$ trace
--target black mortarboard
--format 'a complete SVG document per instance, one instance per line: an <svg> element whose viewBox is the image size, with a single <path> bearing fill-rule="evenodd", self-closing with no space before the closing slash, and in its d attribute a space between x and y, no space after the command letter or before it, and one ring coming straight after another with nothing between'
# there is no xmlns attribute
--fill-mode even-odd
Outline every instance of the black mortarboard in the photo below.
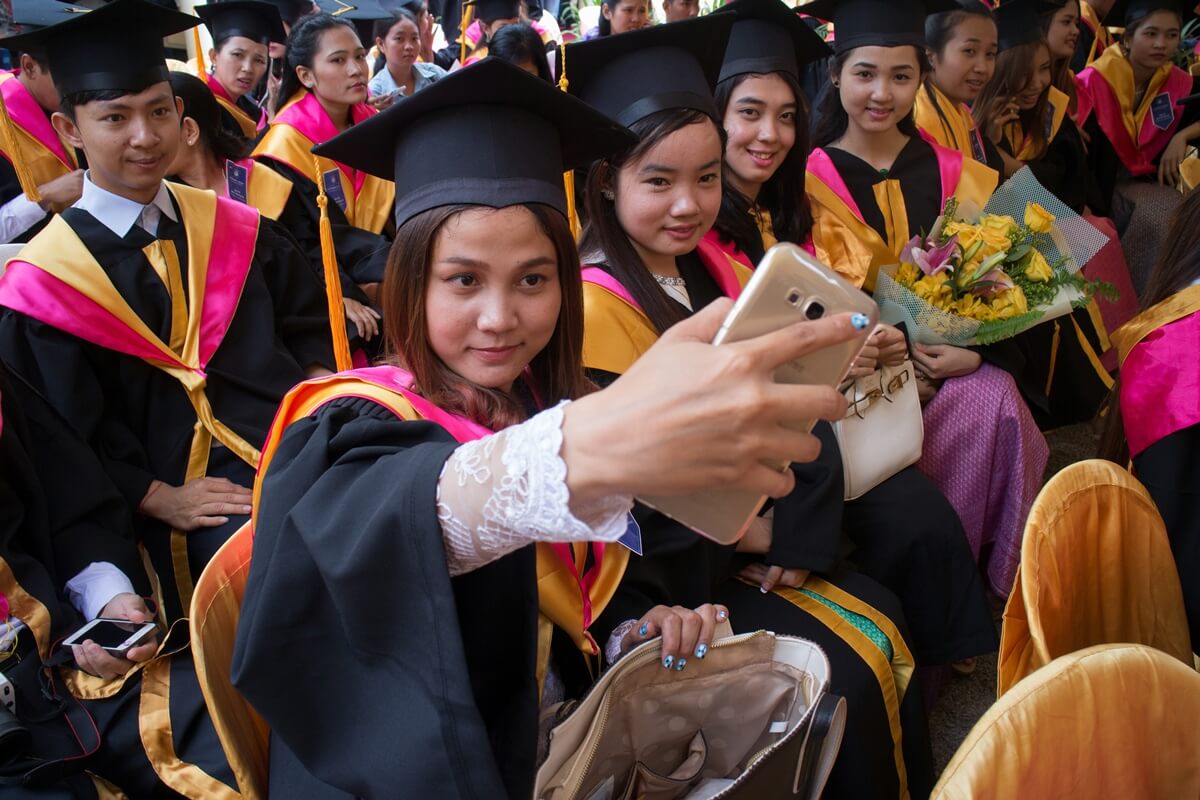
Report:
<svg viewBox="0 0 1200 800"><path fill-rule="evenodd" d="M1054 10L1054 4L1048 0L1006 0L993 9L998 31L998 50L1002 51L1033 42L1039 41L1045 38L1042 22L1042 14Z"/></svg>
<svg viewBox="0 0 1200 800"><path fill-rule="evenodd" d="M519 18L521 0L470 0L465 4L474 8L474 16L483 22L488 23L498 20Z"/></svg>
<svg viewBox="0 0 1200 800"><path fill-rule="evenodd" d="M1106 17L1114 24L1121 24L1128 25L1156 11L1172 11L1178 14L1185 24L1196 15L1196 3L1192 0L1116 0Z"/></svg>
<svg viewBox="0 0 1200 800"><path fill-rule="evenodd" d="M13 22L18 28L20 33L27 33L61 23L76 16L88 13L89 9L54 0L12 0Z"/></svg>
<svg viewBox="0 0 1200 800"><path fill-rule="evenodd" d="M375 0L316 0L317 4L321 11L338 18L358 22L369 23L393 18L392 12Z"/></svg>
<svg viewBox="0 0 1200 800"><path fill-rule="evenodd" d="M625 126L629 126L649 115L668 108L696 109L719 120L712 93L719 76L730 30L735 19L733 14L712 14L705 16L572 44L566 47L562 65L570 92Z"/></svg>
<svg viewBox="0 0 1200 800"><path fill-rule="evenodd" d="M720 13L734 13L736 17L729 39L719 77L720 81L744 74L788 73L799 82L801 66L831 55L831 51L820 36L788 6L779 0L736 0L720 9Z"/></svg>
<svg viewBox="0 0 1200 800"><path fill-rule="evenodd" d="M224 0L223 2L194 6L194 12L204 21L214 40L239 36L263 43L284 42L286 38L278 7L272 3L255 0Z"/></svg>
<svg viewBox="0 0 1200 800"><path fill-rule="evenodd" d="M834 50L839 53L861 46L894 47L908 45L924 48L925 44L925 18L931 14L960 7L954 0L816 0L798 7L799 11L834 23Z"/></svg>
<svg viewBox="0 0 1200 800"><path fill-rule="evenodd" d="M584 103L514 65L493 57L458 71L314 148L314 153L396 182L395 215L397 227L428 209L459 203L501 207L522 203L541 203L567 214L562 174L569 169L581 168L636 141L631 133Z"/></svg>
<svg viewBox="0 0 1200 800"><path fill-rule="evenodd" d="M200 22L198 18L142 0L117 0L88 13L74 16L59 24L36 31L0 39L0 45L11 50L33 49L45 53L57 88L63 96L84 91L106 91L139 92L156 83L169 81L169 72L164 59L163 37L190 29Z"/></svg>

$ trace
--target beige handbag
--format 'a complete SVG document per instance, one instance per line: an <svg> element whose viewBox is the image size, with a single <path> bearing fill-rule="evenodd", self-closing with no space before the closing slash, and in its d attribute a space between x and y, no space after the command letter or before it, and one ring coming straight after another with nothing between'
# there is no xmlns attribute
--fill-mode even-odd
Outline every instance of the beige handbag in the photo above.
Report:
<svg viewBox="0 0 1200 800"><path fill-rule="evenodd" d="M845 501L857 499L884 481L917 462L922 456L923 436L922 412L912 362L907 360L897 367L881 365L871 375L855 379L844 392L847 402L847 416L833 427L840 447L844 475Z"/></svg>
<svg viewBox="0 0 1200 800"><path fill-rule="evenodd" d="M690 659L685 673L662 668L660 640L647 642L626 655L602 677L569 717L551 732L548 756L538 771L534 800L707 800L711 798L819 798L840 747L845 721L845 700L828 693L830 665L822 649L807 640L762 631L715 640L705 659Z"/></svg>

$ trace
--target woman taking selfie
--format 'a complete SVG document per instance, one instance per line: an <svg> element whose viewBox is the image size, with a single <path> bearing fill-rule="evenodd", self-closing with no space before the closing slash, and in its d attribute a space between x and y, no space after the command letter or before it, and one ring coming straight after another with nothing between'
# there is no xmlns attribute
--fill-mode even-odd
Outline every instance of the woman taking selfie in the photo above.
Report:
<svg viewBox="0 0 1200 800"><path fill-rule="evenodd" d="M255 549L233 665L234 682L262 714L272 729L271 788L282 796L530 797L535 766L539 700L550 703L560 649L539 647L539 606L558 589L579 608L580 590L601 610L624 562L622 544L633 492L684 493L727 483L780 496L791 490L792 479L758 464L758 458L807 458L816 449L809 436L782 435L781 420L796 414L829 416L841 405L833 390L790 388L776 405L751 399L770 388L773 365L854 335L848 317L830 318L722 349L706 344L730 306L726 302L670 332L639 366L604 391L594 392L579 363L583 318L578 259L565 217L562 171L624 145L629 134L598 113L508 63L491 60L431 86L428 110L453 109L455 113L406 116L406 103L321 148L327 155L399 181L398 238L389 260L385 296L392 364L303 384L287 397L264 451L255 526ZM708 604L697 610L641 607L642 625L630 635L642 642L663 633L664 660L706 648L725 610ZM530 544L589 540L599 580L572 581L554 549ZM552 619L576 657L591 644L587 620L577 614ZM478 141L478 124L504 134ZM731 446L716 453L709 443L724 436ZM297 603L296 585L315 587Z"/></svg>
<svg viewBox="0 0 1200 800"><path fill-rule="evenodd" d="M257 141L267 129L268 111L251 98L260 88L269 64L269 47L272 42L282 42L286 38L277 5L259 0L226 0L221 3L197 6L194 11L204 21L212 36L214 45L208 52L210 71L202 76L223 110L222 125L230 133L252 142Z"/></svg>

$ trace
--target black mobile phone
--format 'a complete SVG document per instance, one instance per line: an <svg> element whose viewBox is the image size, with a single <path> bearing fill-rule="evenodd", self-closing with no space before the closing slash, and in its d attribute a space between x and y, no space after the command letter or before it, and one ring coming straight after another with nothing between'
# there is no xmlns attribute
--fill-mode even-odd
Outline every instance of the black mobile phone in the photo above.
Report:
<svg viewBox="0 0 1200 800"><path fill-rule="evenodd" d="M283 76L284 64L282 59L272 59L270 69L271 75L275 78L280 80Z"/></svg>

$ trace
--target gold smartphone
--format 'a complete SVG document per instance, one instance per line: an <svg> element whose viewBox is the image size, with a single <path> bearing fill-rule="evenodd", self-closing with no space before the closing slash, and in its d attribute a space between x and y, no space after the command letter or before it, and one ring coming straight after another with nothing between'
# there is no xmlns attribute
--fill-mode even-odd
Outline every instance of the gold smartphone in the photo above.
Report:
<svg viewBox="0 0 1200 800"><path fill-rule="evenodd" d="M765 255L712 342L718 345L754 338L804 320L817 320L832 314L855 312L866 315L871 322L855 338L808 354L777 369L775 382L788 384L840 386L878 322L879 311L875 301L800 248L790 243L773 246ZM729 545L740 540L768 497L730 488L672 497L638 496L638 500L716 542ZM786 426L808 433L816 419L796 419ZM780 470L788 468L786 462L767 465Z"/></svg>

